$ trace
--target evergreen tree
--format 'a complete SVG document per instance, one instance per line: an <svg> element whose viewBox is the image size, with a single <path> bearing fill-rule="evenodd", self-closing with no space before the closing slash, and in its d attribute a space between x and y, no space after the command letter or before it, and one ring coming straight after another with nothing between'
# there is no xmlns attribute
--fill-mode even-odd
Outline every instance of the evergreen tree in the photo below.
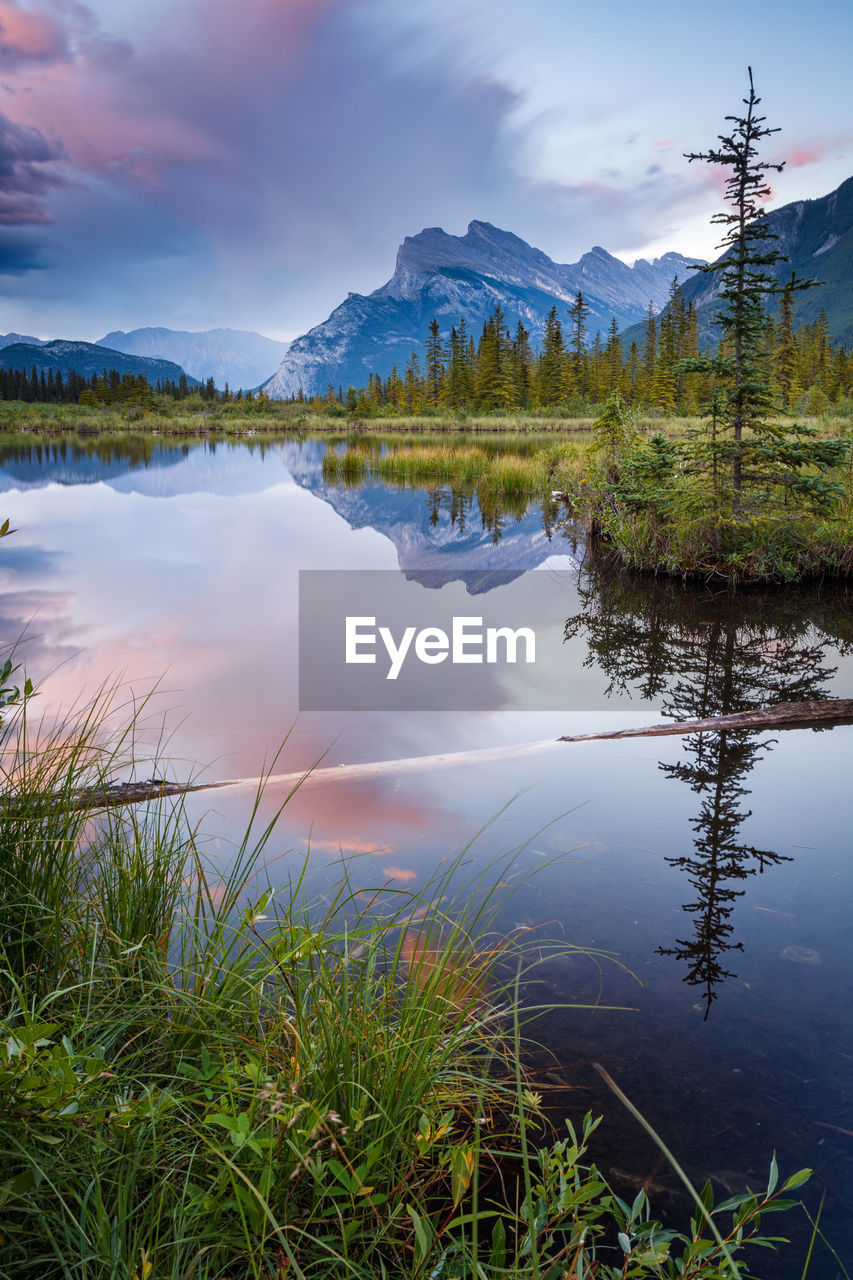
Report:
<svg viewBox="0 0 853 1280"><path fill-rule="evenodd" d="M653 303L649 301L645 330L645 346L643 363L644 373L644 394L651 399L654 389L657 365L657 330L656 317Z"/></svg>
<svg viewBox="0 0 853 1280"><path fill-rule="evenodd" d="M426 343L426 377L425 382L427 402L436 407L443 397L444 367L445 352L444 345L441 340L438 320L434 317L429 326L429 336Z"/></svg>
<svg viewBox="0 0 853 1280"><path fill-rule="evenodd" d="M586 382L584 362L584 356L586 349L586 324L589 314L589 309L579 290L574 304L569 309L569 315L571 323L571 335L570 339L571 359L575 389L582 394L586 389Z"/></svg>
<svg viewBox="0 0 853 1280"><path fill-rule="evenodd" d="M540 404L544 406L556 404L561 397L562 387L562 371L565 354L561 322L558 317L556 306L553 306L547 317L538 371L538 399Z"/></svg>
<svg viewBox="0 0 853 1280"><path fill-rule="evenodd" d="M625 367L626 396L631 404L636 404L638 400L642 398L643 374L643 368L640 358L638 345L636 341L632 341Z"/></svg>
<svg viewBox="0 0 853 1280"><path fill-rule="evenodd" d="M520 321L517 325L515 337L511 343L510 362L512 389L512 403L522 408L528 408L531 397L531 382L533 363L533 355L529 334Z"/></svg>
<svg viewBox="0 0 853 1280"><path fill-rule="evenodd" d="M410 413L419 412L422 406L423 384L417 353L413 351L405 370L403 382L403 400L406 410Z"/></svg>
<svg viewBox="0 0 853 1280"><path fill-rule="evenodd" d="M759 142L779 130L766 128L766 118L757 114L758 99L749 67L749 94L744 100L746 114L725 118L733 123L730 133L719 136L720 146L686 157L727 168L726 189L727 209L715 215L712 221L726 228L720 247L725 251L718 261L695 268L705 273L719 273L721 309L716 317L731 354L716 359L714 368L725 388L725 399L713 461L718 483L723 474L720 462L726 463L727 492L714 495L728 506L736 521L745 507L745 488L751 488L759 500L778 487L820 505L839 497L838 487L805 470L816 466L821 472L840 463L848 451L846 442L813 440L810 428L793 427L784 432L766 419L773 402L764 342L766 324L765 301L779 291L771 269L786 258L773 242L778 239L769 227L763 203L771 194L766 175L785 166L759 160L757 150ZM790 290L809 287L814 281L791 281Z"/></svg>
<svg viewBox="0 0 853 1280"><path fill-rule="evenodd" d="M623 368L622 347L615 315L611 320L605 352L607 371L607 393L611 394L621 390Z"/></svg>
<svg viewBox="0 0 853 1280"><path fill-rule="evenodd" d="M396 363L394 363L388 380L387 391L387 400L394 408L398 408L403 404L404 390L403 383L399 376Z"/></svg>
<svg viewBox="0 0 853 1280"><path fill-rule="evenodd" d="M793 326L793 315L792 298L794 281L794 277L783 289L780 303L779 322L777 328L777 341L774 356L774 373L784 407L788 409L792 408L801 390L798 378L799 354Z"/></svg>
<svg viewBox="0 0 853 1280"><path fill-rule="evenodd" d="M497 305L492 314L484 324L483 331L477 353L477 388L479 403L484 409L505 408L512 403L513 388L510 361L510 344L503 310Z"/></svg>

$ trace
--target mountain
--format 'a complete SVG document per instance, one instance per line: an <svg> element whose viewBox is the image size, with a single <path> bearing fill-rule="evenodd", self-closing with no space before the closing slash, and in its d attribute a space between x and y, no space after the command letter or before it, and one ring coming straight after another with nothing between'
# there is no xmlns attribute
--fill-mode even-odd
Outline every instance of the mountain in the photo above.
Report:
<svg viewBox="0 0 853 1280"><path fill-rule="evenodd" d="M400 488L379 482L351 487L329 483L324 476L322 462L325 445L309 440L282 444L281 455L295 483L329 505L353 529L371 528L388 538L395 548L399 567L406 577L433 589L451 581L464 581L468 594L477 595L509 582L557 555L569 555L569 543L545 532L541 508L532 503L529 511L519 519L507 519L498 537L474 509L466 522L455 519L447 506L433 513L423 490Z"/></svg>
<svg viewBox="0 0 853 1280"><path fill-rule="evenodd" d="M223 389L227 381L231 389L253 389L270 376L288 350L288 344L271 339L254 332L228 329L215 329L199 332L177 331L161 327L147 327L127 332L114 330L98 340L98 344L124 353L166 359L181 365L188 375L203 383L212 377L217 387Z"/></svg>
<svg viewBox="0 0 853 1280"><path fill-rule="evenodd" d="M172 362L139 356L133 356L96 344L58 339L38 345L15 343L0 349L0 367L30 371L34 365L37 371L52 369L54 373L58 371L65 373L72 370L87 378L114 369L121 374L144 374L152 386L158 381L178 381L183 371L180 366ZM191 385L196 380L189 378Z"/></svg>
<svg viewBox="0 0 853 1280"><path fill-rule="evenodd" d="M260 494L277 485L292 482L279 447L254 448L243 445L217 445L204 441L188 446L128 433L111 439L108 448L99 447L95 440L82 445L66 440L40 443L38 447L18 443L0 444L0 494L15 490L33 490L55 485L105 484L118 493L133 493L157 499L191 495L230 497Z"/></svg>
<svg viewBox="0 0 853 1280"><path fill-rule="evenodd" d="M186 458L185 450L166 444L139 444L130 437L130 443L111 445L108 453L93 451L85 447L66 442L40 445L36 450L29 444L0 447L0 491L37 489L53 484L68 486L104 483L116 488L117 482L138 471L142 472L146 480L160 468L177 466Z"/></svg>
<svg viewBox="0 0 853 1280"><path fill-rule="evenodd" d="M0 335L0 349L15 344L24 344L36 346L43 346L45 341L35 337L16 333L11 333L4 335Z"/></svg>
<svg viewBox="0 0 853 1280"><path fill-rule="evenodd" d="M778 238L776 247L790 259L767 269L782 283L789 279L792 271L800 278L813 278L825 283L817 287L794 294L794 322L800 324L815 321L824 307L830 335L849 350L853 345L853 180L852 176L830 194L816 199L793 202L767 213L767 225ZM714 319L721 282L720 273L692 273L682 289L685 299L696 303L701 338L713 342L717 335ZM643 326L636 326L623 335L624 342L643 340Z"/></svg>
<svg viewBox="0 0 853 1280"><path fill-rule="evenodd" d="M671 252L651 262L639 259L632 268L596 246L576 263L561 266L514 234L474 220L463 237L455 237L436 227L406 238L398 251L394 276L370 295L350 294L326 320L292 343L278 370L262 388L274 398L286 398L302 390L305 395L324 394L328 385L364 387L371 371L387 376L396 362L400 374L415 349L421 358L430 321L437 316L443 335L463 316L474 338L497 304L501 307L512 330L520 320L530 332L535 346L541 341L548 312L556 305L563 322L580 289L590 309L587 332L606 331L614 316L620 329L643 317L651 300L657 309L665 303L673 278L684 279L693 260Z"/></svg>

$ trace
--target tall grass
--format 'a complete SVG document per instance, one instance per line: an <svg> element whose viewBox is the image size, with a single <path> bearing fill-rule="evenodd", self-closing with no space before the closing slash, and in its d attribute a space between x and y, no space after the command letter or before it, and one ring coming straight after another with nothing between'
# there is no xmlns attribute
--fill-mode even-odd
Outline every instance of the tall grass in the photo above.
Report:
<svg viewBox="0 0 853 1280"><path fill-rule="evenodd" d="M109 778L135 755L134 720L105 737L104 721L113 708L107 692L54 727L30 724L28 699L3 727L0 863L5 889L0 914L0 1275L5 1280L143 1280L422 1277L492 1280L669 1275L669 1257L687 1259L680 1275L710 1280L724 1273L715 1240L703 1240L704 1222L683 1238L650 1219L644 1195L628 1207L611 1192L584 1154L596 1122L587 1116L581 1134L543 1144L541 1101L522 1071L520 990L526 959L514 939L495 936L492 925L506 866L467 873L463 857L441 866L422 894L376 886L367 903L351 866L312 901L304 865L279 894L267 882L264 858L274 826L253 831L258 806L228 869L212 869L178 801L92 813L79 807L81 788ZM753 1235L772 1188L741 1216L740 1238Z"/></svg>
<svg viewBox="0 0 853 1280"><path fill-rule="evenodd" d="M571 414L566 405L547 410L517 410L474 413L468 411L403 414L395 410L371 416L355 415L334 404L318 411L306 404L265 401L220 403L204 401L197 397L184 402L162 397L146 407L67 405L0 401L0 437L55 436L72 435L81 439L151 433L172 438L236 437L263 438L294 434L376 437L449 436L557 437L561 439L590 433L603 406L591 406L586 415ZM660 430L675 438L702 426L703 420L653 409L637 413L637 428L643 435ZM829 437L850 434L850 414L842 407L805 420Z"/></svg>
<svg viewBox="0 0 853 1280"><path fill-rule="evenodd" d="M323 456L324 477L333 483L360 484L371 478L399 485L430 485L450 483L455 487L474 491L486 502L498 498L549 498L557 477L581 455L581 445L575 441L529 448L512 439L504 444L449 444L426 440L409 443L386 443L381 451L364 447L359 441L349 442L343 452L331 450Z"/></svg>

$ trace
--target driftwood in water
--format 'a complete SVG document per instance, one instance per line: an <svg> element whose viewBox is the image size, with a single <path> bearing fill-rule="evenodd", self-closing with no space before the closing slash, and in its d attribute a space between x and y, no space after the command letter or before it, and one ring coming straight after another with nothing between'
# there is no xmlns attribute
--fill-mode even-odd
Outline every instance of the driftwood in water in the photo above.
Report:
<svg viewBox="0 0 853 1280"><path fill-rule="evenodd" d="M787 729L801 727L820 727L832 724L853 723L853 700L832 699L812 702L781 703L772 707L689 721L675 721L649 726L558 738L559 742L575 742L636 737L649 737L735 730Z"/></svg>
<svg viewBox="0 0 853 1280"><path fill-rule="evenodd" d="M551 749L559 743L575 743L602 740L744 730L780 730L801 727L827 727L834 724L853 723L853 700L831 700L779 704L773 707L690 721L672 721L649 726L565 737L519 745L448 753L350 765L324 766L305 771L201 783L180 783L157 778L141 782L104 783L81 789L72 796L57 797L57 802L76 809L100 809L200 791L225 788L250 787L256 790L263 785L291 786L335 780L353 781L466 763L486 763L518 758Z"/></svg>

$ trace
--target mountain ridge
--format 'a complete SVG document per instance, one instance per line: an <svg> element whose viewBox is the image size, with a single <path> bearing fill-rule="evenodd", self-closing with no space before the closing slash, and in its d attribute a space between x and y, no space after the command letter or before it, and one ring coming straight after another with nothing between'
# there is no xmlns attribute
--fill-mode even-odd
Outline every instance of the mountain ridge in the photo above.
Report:
<svg viewBox="0 0 853 1280"><path fill-rule="evenodd" d="M787 256L788 260L768 266L767 270L783 286L793 271L801 278L817 277L822 286L795 293L793 297L794 322L798 325L816 321L822 308L825 312L830 337L848 348L853 347L853 180L851 176L826 196L791 202L767 213L766 223L779 240L768 242ZM722 283L721 272L691 272L682 289L685 301L696 305L700 337L705 342L715 342L718 336L713 316ZM634 340L641 344L644 332L641 325L634 325L622 335L624 344ZM723 261L724 253L714 261Z"/></svg>
<svg viewBox="0 0 853 1280"><path fill-rule="evenodd" d="M34 346L41 346L45 345L46 340L40 339L31 335L25 335L13 332L4 335L0 335L0 349L4 348L11 345L17 345L22 344Z"/></svg>
<svg viewBox="0 0 853 1280"><path fill-rule="evenodd" d="M436 226L404 239L397 252L392 278L370 294L350 293L325 321L294 340L275 374L262 387L273 398L326 393L327 386L364 386L372 372L386 377L395 363L400 373L414 350L421 356L431 319L438 318L443 335L463 317L472 333L500 306L511 329L520 321L529 331L534 344L540 343L548 313L555 305L563 314L581 291L590 309L587 331L606 330L614 316L621 327L644 315L650 302L658 309L666 302L673 279L684 279L690 265L702 261L672 252L651 261L639 258L631 268L598 245L573 264L560 264L512 233L475 219L462 237L453 236Z"/></svg>
<svg viewBox="0 0 853 1280"><path fill-rule="evenodd" d="M255 388L267 379L286 353L289 345L252 331L218 328L201 331L175 330L160 326L138 328L130 331L110 331L95 344L128 354L166 359L178 364L193 378L203 383L212 377L216 386L222 390L227 383L232 390Z"/></svg>
<svg viewBox="0 0 853 1280"><path fill-rule="evenodd" d="M40 344L12 343L0 349L0 367L30 371L34 366L37 372L52 370L54 374L59 371L64 374L72 370L81 375L87 377L115 369L120 374L144 375L152 386L158 381L179 381L184 371L180 366L172 362L141 356L134 356L82 340L55 339ZM190 384L195 386L195 379L187 378Z"/></svg>

